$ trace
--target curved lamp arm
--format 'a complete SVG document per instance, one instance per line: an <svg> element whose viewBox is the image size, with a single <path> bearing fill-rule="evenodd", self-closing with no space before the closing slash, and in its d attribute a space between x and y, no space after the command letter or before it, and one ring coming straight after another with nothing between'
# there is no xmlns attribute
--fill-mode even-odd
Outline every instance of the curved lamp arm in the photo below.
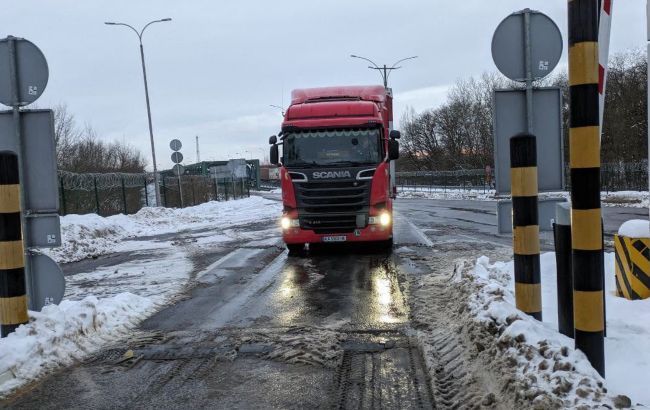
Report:
<svg viewBox="0 0 650 410"><path fill-rule="evenodd" d="M380 69L380 67L375 63L371 60L367 58L360 56L356 56L358 55L351 54L350 57L355 58L361 59L367 61L372 64L375 68Z"/></svg>

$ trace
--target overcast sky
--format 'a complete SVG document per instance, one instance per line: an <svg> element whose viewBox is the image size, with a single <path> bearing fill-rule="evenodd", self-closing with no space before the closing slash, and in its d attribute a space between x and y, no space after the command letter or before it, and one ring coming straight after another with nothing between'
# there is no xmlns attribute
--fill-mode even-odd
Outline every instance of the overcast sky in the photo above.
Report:
<svg viewBox="0 0 650 410"><path fill-rule="evenodd" d="M348 57L352 53L368 57L378 64L390 64L404 57L418 54L419 58L408 62L389 79L396 98L396 119L408 105L419 111L441 104L449 86L459 79L495 70L490 54L491 35L501 20L514 11L527 7L547 13L560 27L566 42L566 0L400 0L272 0L204 1L154 0L24 0L16 1L0 0L0 36L11 35L27 38L39 46L49 61L50 81L38 105L43 108L64 102L79 122L91 124L102 138L124 140L150 154L137 36L125 27L104 26L103 21L125 22L139 27L154 19L171 17L173 22L150 25L144 37L155 136L159 166L170 166L168 142L174 137L182 140L187 164L195 161L194 136L199 135L202 160L266 155L268 136L278 132L282 114L268 104L287 105L292 88L339 85L380 83L380 76L362 61ZM646 46L645 2L637 0L615 1L611 52ZM561 64L566 64L566 49Z"/></svg>

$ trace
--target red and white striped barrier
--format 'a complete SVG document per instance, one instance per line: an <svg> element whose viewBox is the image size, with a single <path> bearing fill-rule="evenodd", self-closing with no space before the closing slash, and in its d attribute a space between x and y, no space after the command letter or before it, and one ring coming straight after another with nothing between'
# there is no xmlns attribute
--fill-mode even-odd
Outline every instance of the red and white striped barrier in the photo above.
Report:
<svg viewBox="0 0 650 410"><path fill-rule="evenodd" d="M605 99L606 83L607 77L609 53L611 26L611 21L613 0L601 0L600 18L599 25L599 83L600 105L600 119L601 129L602 131L603 122Z"/></svg>

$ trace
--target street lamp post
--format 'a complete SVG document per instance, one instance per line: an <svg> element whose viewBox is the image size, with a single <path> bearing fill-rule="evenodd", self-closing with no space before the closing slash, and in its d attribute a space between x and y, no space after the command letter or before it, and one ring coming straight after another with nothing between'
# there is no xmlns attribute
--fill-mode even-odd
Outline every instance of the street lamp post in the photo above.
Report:
<svg viewBox="0 0 650 410"><path fill-rule="evenodd" d="M147 78L142 38L145 30L152 24L162 22L168 22L172 20L171 18L165 18L163 19L155 20L148 23L139 32L129 24L116 22L105 22L106 25L123 26L130 28L138 36L139 40L140 51L143 75L147 110L150 139L152 155L154 177L155 181L155 187L156 203L159 207L161 203L160 187L159 184L159 178L156 159L154 138L152 126L152 122Z"/></svg>
<svg viewBox="0 0 650 410"><path fill-rule="evenodd" d="M364 60L372 64L372 66L369 66L370 69L378 70L383 80L384 87L388 89L388 80L390 73L394 70L401 68L402 67L396 66L400 63L404 61L417 58L419 56L413 56L401 59L396 62L390 67L385 64L381 67L368 58L363 57L352 54L350 57Z"/></svg>
<svg viewBox="0 0 650 410"><path fill-rule="evenodd" d="M280 106L272 104L269 104L269 106L280 110L282 114L283 117L285 114L284 108Z"/></svg>

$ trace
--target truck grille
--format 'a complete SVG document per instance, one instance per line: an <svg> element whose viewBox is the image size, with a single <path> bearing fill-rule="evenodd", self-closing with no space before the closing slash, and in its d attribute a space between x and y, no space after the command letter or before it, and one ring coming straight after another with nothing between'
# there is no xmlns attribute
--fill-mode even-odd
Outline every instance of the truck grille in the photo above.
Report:
<svg viewBox="0 0 650 410"><path fill-rule="evenodd" d="M347 180L349 181L303 182L294 184L299 210L301 228L313 230L317 233L345 233L354 231L357 227L357 214L367 215L369 206L370 188L370 180Z"/></svg>

